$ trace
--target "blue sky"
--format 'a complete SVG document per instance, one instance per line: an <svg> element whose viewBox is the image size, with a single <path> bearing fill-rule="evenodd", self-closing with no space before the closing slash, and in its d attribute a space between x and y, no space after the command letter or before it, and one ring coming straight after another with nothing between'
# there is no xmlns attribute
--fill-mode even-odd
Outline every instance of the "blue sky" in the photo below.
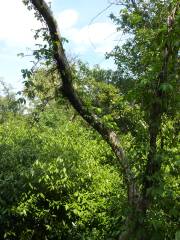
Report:
<svg viewBox="0 0 180 240"><path fill-rule="evenodd" d="M104 61L104 53L111 51L121 36L121 34L116 32L116 28L109 18L109 13L118 11L118 7L113 5L110 7L99 16L94 19L93 18L109 5L109 0L93 0L89 1L85 0L52 0L52 8L58 22L61 34L69 40L69 42L65 47L68 55L77 57L89 63L90 65L99 64L103 67L107 68L113 65L112 61ZM34 18L32 12L29 12L23 4L21 0L0 0L1 5L0 12L0 77L6 82L11 84L15 90L19 90L22 86L21 68L31 67L30 59L17 57L18 52L27 52L27 48L33 48L35 41L33 38L33 34L32 29L38 29L41 25Z"/></svg>

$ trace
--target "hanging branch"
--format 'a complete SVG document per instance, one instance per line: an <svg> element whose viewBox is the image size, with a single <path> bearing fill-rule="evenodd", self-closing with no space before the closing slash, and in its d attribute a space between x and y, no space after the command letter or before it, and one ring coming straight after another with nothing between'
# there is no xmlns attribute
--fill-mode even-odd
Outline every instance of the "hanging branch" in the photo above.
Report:
<svg viewBox="0 0 180 240"><path fill-rule="evenodd" d="M70 67L67 60L63 47L62 42L57 23L50 8L44 0L30 0L35 9L44 20L48 27L53 45L54 57L60 77L61 75L62 85L61 90L63 94L69 101L74 108L89 125L99 133L102 137L111 147L117 158L118 159L122 169L124 178L127 184L128 188L128 196L130 202L134 202L136 197L137 192L134 181L135 181L135 178L130 167L128 160L125 156L124 151L120 144L118 137L114 132L106 127L97 117L97 116L90 112L80 99L72 85L72 79L73 79Z"/></svg>

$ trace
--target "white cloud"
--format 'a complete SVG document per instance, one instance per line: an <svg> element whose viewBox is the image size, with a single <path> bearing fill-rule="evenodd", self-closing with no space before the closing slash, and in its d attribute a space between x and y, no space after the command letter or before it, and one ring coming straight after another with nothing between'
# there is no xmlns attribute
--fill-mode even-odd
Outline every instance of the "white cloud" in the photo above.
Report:
<svg viewBox="0 0 180 240"><path fill-rule="evenodd" d="M113 40L116 34L116 29L114 25L112 23L108 22L98 22L88 26L86 26L80 29L76 29L76 31L72 32L72 38L75 43L80 46L82 46L82 45L88 49L90 48L95 50L97 52L104 53L104 52L112 50L113 46Z"/></svg>
<svg viewBox="0 0 180 240"><path fill-rule="evenodd" d="M6 1L1 0L0 17L0 39L6 42L6 44L12 44L23 43L27 42L27 44L32 41L32 34L30 30L32 28L33 28L34 23L34 19L32 19L31 14L28 15L24 6L22 2L18 0L4 0ZM31 27L30 25L31 22Z"/></svg>
<svg viewBox="0 0 180 240"><path fill-rule="evenodd" d="M37 29L41 27L41 23L37 22L34 17L33 13L28 11L22 2L22 0L0 0L0 44L0 57L1 61L0 70L0 75L4 76L5 80L9 81L14 85L19 83L20 75L20 69L24 67L26 63L29 66L26 59L17 58L16 54L22 51L27 47L31 47L34 45L35 41L33 37L33 33L31 29ZM112 50L115 44L114 40L119 34L116 33L116 29L114 25L110 22L96 22L90 25L87 24L83 26L81 20L81 28L79 24L81 19L79 13L73 9L67 9L57 14L57 20L59 24L60 30L63 36L67 38L70 42L69 47L72 54L76 54L87 57L85 59L98 59L98 57L102 57L102 53ZM11 66L11 70L9 72L9 66Z"/></svg>
<svg viewBox="0 0 180 240"><path fill-rule="evenodd" d="M33 13L30 13L24 5L22 1L23 0L0 0L0 40L5 42L7 45L14 46L18 45L28 46L32 44L34 42L32 29L34 30L40 28L41 24L34 17Z"/></svg>
<svg viewBox="0 0 180 240"><path fill-rule="evenodd" d="M98 53L104 53L108 51L112 50L115 44L114 40L119 33L117 33L115 25L110 22L100 22L94 23L90 25L86 25L83 27L77 27L76 24L78 20L78 13L74 10L67 10L62 13L62 15L60 12L60 18L58 18L58 23L60 27L60 30L63 36L67 38L73 45L74 47L74 51L77 53L82 53L88 51L89 49L93 50Z"/></svg>
<svg viewBox="0 0 180 240"><path fill-rule="evenodd" d="M119 33L116 32L116 28L114 24L109 21L104 21L92 23L91 26L87 24L81 27L79 24L81 19L79 13L74 9L67 9L63 11L56 15L59 25L62 36L66 37L70 41L69 47L71 48L71 52L79 55L88 53L90 49L96 58L96 54L102 54L111 51L117 42L113 41L118 38ZM41 23L38 22L34 17L33 13L28 11L22 2L22 0L0 0L0 41L4 42L6 47L16 50L20 53L19 49L25 49L25 47L32 47L35 42L33 35L32 29L37 29L41 27ZM2 48L0 53L2 53Z"/></svg>
<svg viewBox="0 0 180 240"><path fill-rule="evenodd" d="M76 43L82 43L86 44L89 42L91 42L95 44L103 43L102 41L104 40L110 35L115 32L115 27L111 23L101 22L97 22L99 23L95 23L89 26L86 26L78 30L78 28L76 34L74 34L73 38Z"/></svg>
<svg viewBox="0 0 180 240"><path fill-rule="evenodd" d="M78 27L79 13L73 9L67 9L57 14L57 20L59 24L60 30L65 38L66 37L73 45L75 53L81 53L93 48L94 51L98 53L109 51L113 48L114 43L114 39L116 35L116 29L114 25L110 22L99 22L91 24L90 26L86 25L82 27ZM4 41L8 46L14 47L18 46L25 47L31 47L34 42L32 29L36 29L40 28L41 24L35 19L33 14L28 11L22 2L22 0L0 0L0 41Z"/></svg>
<svg viewBox="0 0 180 240"><path fill-rule="evenodd" d="M66 10L65 10L59 13L57 17L57 20L60 26L60 29L63 31L71 28L77 23L79 16L78 12L72 9L68 9Z"/></svg>

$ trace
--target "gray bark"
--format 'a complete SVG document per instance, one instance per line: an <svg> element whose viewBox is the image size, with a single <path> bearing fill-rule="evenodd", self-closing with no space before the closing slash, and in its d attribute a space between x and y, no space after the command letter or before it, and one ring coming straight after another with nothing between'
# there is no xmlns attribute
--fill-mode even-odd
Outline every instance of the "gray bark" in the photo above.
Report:
<svg viewBox="0 0 180 240"><path fill-rule="evenodd" d="M109 129L94 115L89 111L85 105L80 99L73 87L72 83L73 79L70 67L62 45L61 36L58 27L57 23L50 8L44 0L30 0L35 9L42 17L46 23L48 27L53 44L54 50L54 58L56 62L57 68L62 81L62 87L61 89L64 95L69 101L74 108L91 127L96 130L109 145L112 149L116 156L121 166L124 178L126 182L128 190L128 197L130 202L134 202L136 198L137 192L135 182L135 178L129 164L128 160L125 156L125 154L118 137L115 132Z"/></svg>

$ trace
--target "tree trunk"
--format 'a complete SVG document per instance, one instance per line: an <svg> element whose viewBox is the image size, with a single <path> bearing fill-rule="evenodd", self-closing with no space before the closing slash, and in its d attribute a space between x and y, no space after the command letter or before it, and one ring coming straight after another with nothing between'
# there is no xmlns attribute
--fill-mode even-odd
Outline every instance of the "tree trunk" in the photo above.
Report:
<svg viewBox="0 0 180 240"><path fill-rule="evenodd" d="M57 68L62 81L62 90L64 95L70 102L74 108L91 127L96 130L109 145L119 161L128 191L128 198L129 206L132 210L127 219L126 225L127 229L119 238L119 240L144 240L149 238L146 233L146 227L145 223L146 213L152 202L152 195L149 193L151 188L157 186L158 182L154 180L154 175L160 171L161 164L157 158L157 139L161 125L161 118L163 111L159 102L163 99L162 92L157 90L155 98L157 98L150 111L149 126L149 151L147 159L147 163L142 185L143 185L141 195L138 191L134 175L129 162L124 153L123 149L120 144L118 136L112 131L107 128L93 113L88 110L86 106L81 100L73 87L72 82L73 78L71 72L62 44L60 35L57 24L49 7L44 0L28 0L38 12L38 13L44 20L48 26L53 46L54 54L54 58L56 62ZM161 84L166 82L168 70L167 68L169 59L171 52L171 47L167 45L164 51L164 54L161 73L159 75L158 83ZM172 26L170 26L168 34L170 34L172 30ZM136 4L133 0L131 4ZM156 88L159 89L159 84Z"/></svg>
<svg viewBox="0 0 180 240"><path fill-rule="evenodd" d="M106 127L97 116L90 112L85 103L83 103L77 94L72 84L73 79L70 67L62 45L61 36L59 31L58 26L51 10L47 4L44 0L30 0L35 9L44 20L48 26L53 46L54 56L55 62L56 60L57 69L62 81L62 85L61 90L64 95L69 101L74 108L80 115L93 129L97 131L108 144L116 156L119 163L121 167L125 183L127 184L128 194L128 198L130 202L134 202L137 196L138 192L137 187L135 182L135 178L129 162L125 155L124 151L120 143L119 138L114 131L111 130Z"/></svg>

